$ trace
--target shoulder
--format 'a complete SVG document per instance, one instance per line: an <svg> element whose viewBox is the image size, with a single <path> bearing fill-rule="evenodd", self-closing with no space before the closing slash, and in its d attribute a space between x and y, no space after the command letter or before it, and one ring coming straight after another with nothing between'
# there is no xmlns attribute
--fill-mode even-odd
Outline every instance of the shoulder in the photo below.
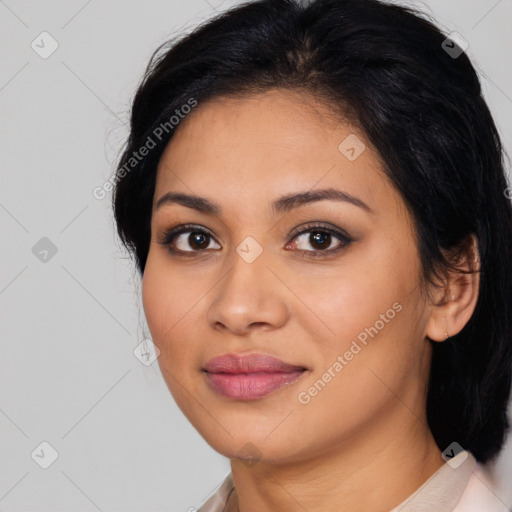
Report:
<svg viewBox="0 0 512 512"><path fill-rule="evenodd" d="M510 510L505 501L506 497L499 496L495 482L488 468L484 465L477 463L460 499L452 512L509 512Z"/></svg>
<svg viewBox="0 0 512 512"><path fill-rule="evenodd" d="M222 512L230 494L234 488L234 485L231 471L224 479L217 488L201 505L197 512Z"/></svg>

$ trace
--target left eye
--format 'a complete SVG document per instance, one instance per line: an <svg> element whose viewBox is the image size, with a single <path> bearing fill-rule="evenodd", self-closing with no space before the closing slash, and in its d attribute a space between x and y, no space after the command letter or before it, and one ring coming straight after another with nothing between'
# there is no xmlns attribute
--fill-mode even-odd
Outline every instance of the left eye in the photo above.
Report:
<svg viewBox="0 0 512 512"><path fill-rule="evenodd" d="M323 250L328 251L332 250L332 243L335 241L331 233L325 231L317 230L311 230L303 233L295 237L297 241L296 248L300 250L309 250L305 246L309 244L314 247L316 246L316 250ZM342 241L339 241L338 247L342 245ZM302 247L301 244L301 238L302 240Z"/></svg>
<svg viewBox="0 0 512 512"><path fill-rule="evenodd" d="M309 253L307 257L312 257L323 256L337 252L351 243L351 238L347 235L330 228L322 226L307 226L307 229L302 231L294 236L293 240L297 240L295 243L287 244L286 248L298 249L304 253ZM333 247L334 238L338 240L338 244ZM315 248L309 251L307 244Z"/></svg>
<svg viewBox="0 0 512 512"><path fill-rule="evenodd" d="M174 241L178 251L187 252L195 252L208 249L209 242L214 240L210 234L202 230L195 229L197 230L185 230L175 234L170 241ZM186 247L196 247L197 250L188 251ZM219 244L216 248L220 248ZM189 236L182 236L187 234Z"/></svg>

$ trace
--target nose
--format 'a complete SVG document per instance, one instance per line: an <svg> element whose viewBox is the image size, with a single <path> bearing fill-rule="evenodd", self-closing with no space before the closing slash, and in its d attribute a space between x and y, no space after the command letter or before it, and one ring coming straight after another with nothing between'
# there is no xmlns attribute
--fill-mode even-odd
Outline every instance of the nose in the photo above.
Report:
<svg viewBox="0 0 512 512"><path fill-rule="evenodd" d="M249 263L236 252L232 255L230 268L214 289L215 293L211 295L212 301L208 309L207 316L208 322L212 328L218 331L227 331L239 335L247 334L256 329L270 330L282 327L288 320L290 313L287 304L287 287L275 276L276 272L265 256L265 250L257 259Z"/></svg>

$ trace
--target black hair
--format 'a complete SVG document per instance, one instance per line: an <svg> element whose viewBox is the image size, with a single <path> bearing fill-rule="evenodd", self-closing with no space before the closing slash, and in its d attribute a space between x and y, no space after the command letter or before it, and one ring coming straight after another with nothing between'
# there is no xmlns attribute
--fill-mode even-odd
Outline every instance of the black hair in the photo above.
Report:
<svg viewBox="0 0 512 512"><path fill-rule="evenodd" d="M194 30L158 47L151 57L132 104L129 138L117 165L112 202L119 239L134 257L139 273L143 275L150 244L152 206L158 162L174 131L170 118L188 110L183 105L204 104L207 100L229 95L240 96L281 88L312 93L331 107L332 117L352 119L379 152L387 178L397 188L414 219L423 280L432 282L438 271L455 268L447 253L465 247L470 234L476 235L480 259L480 290L474 313L462 330L444 343L434 343L427 399L427 421L441 451L456 441L482 464L500 453L509 424L506 408L511 386L512 360L512 213L503 161L505 153L474 68L459 42L448 38L427 15L412 8L375 0L259 0L238 5L201 24ZM132 156L151 139L153 146L142 159Z"/></svg>

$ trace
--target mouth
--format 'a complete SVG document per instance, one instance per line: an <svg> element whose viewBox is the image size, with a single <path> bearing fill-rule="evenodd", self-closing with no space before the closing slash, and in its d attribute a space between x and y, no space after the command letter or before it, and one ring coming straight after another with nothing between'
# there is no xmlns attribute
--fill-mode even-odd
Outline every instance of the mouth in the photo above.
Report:
<svg viewBox="0 0 512 512"><path fill-rule="evenodd" d="M241 400L256 400L293 383L309 371L307 369L286 372L264 371L260 372L246 373L205 372L207 381L214 391L226 397Z"/></svg>
<svg viewBox="0 0 512 512"><path fill-rule="evenodd" d="M228 354L209 360L202 369L211 388L217 393L225 397L241 400L256 400L295 382L306 373L310 371L306 366L290 364L266 354L250 354L246 355Z"/></svg>

